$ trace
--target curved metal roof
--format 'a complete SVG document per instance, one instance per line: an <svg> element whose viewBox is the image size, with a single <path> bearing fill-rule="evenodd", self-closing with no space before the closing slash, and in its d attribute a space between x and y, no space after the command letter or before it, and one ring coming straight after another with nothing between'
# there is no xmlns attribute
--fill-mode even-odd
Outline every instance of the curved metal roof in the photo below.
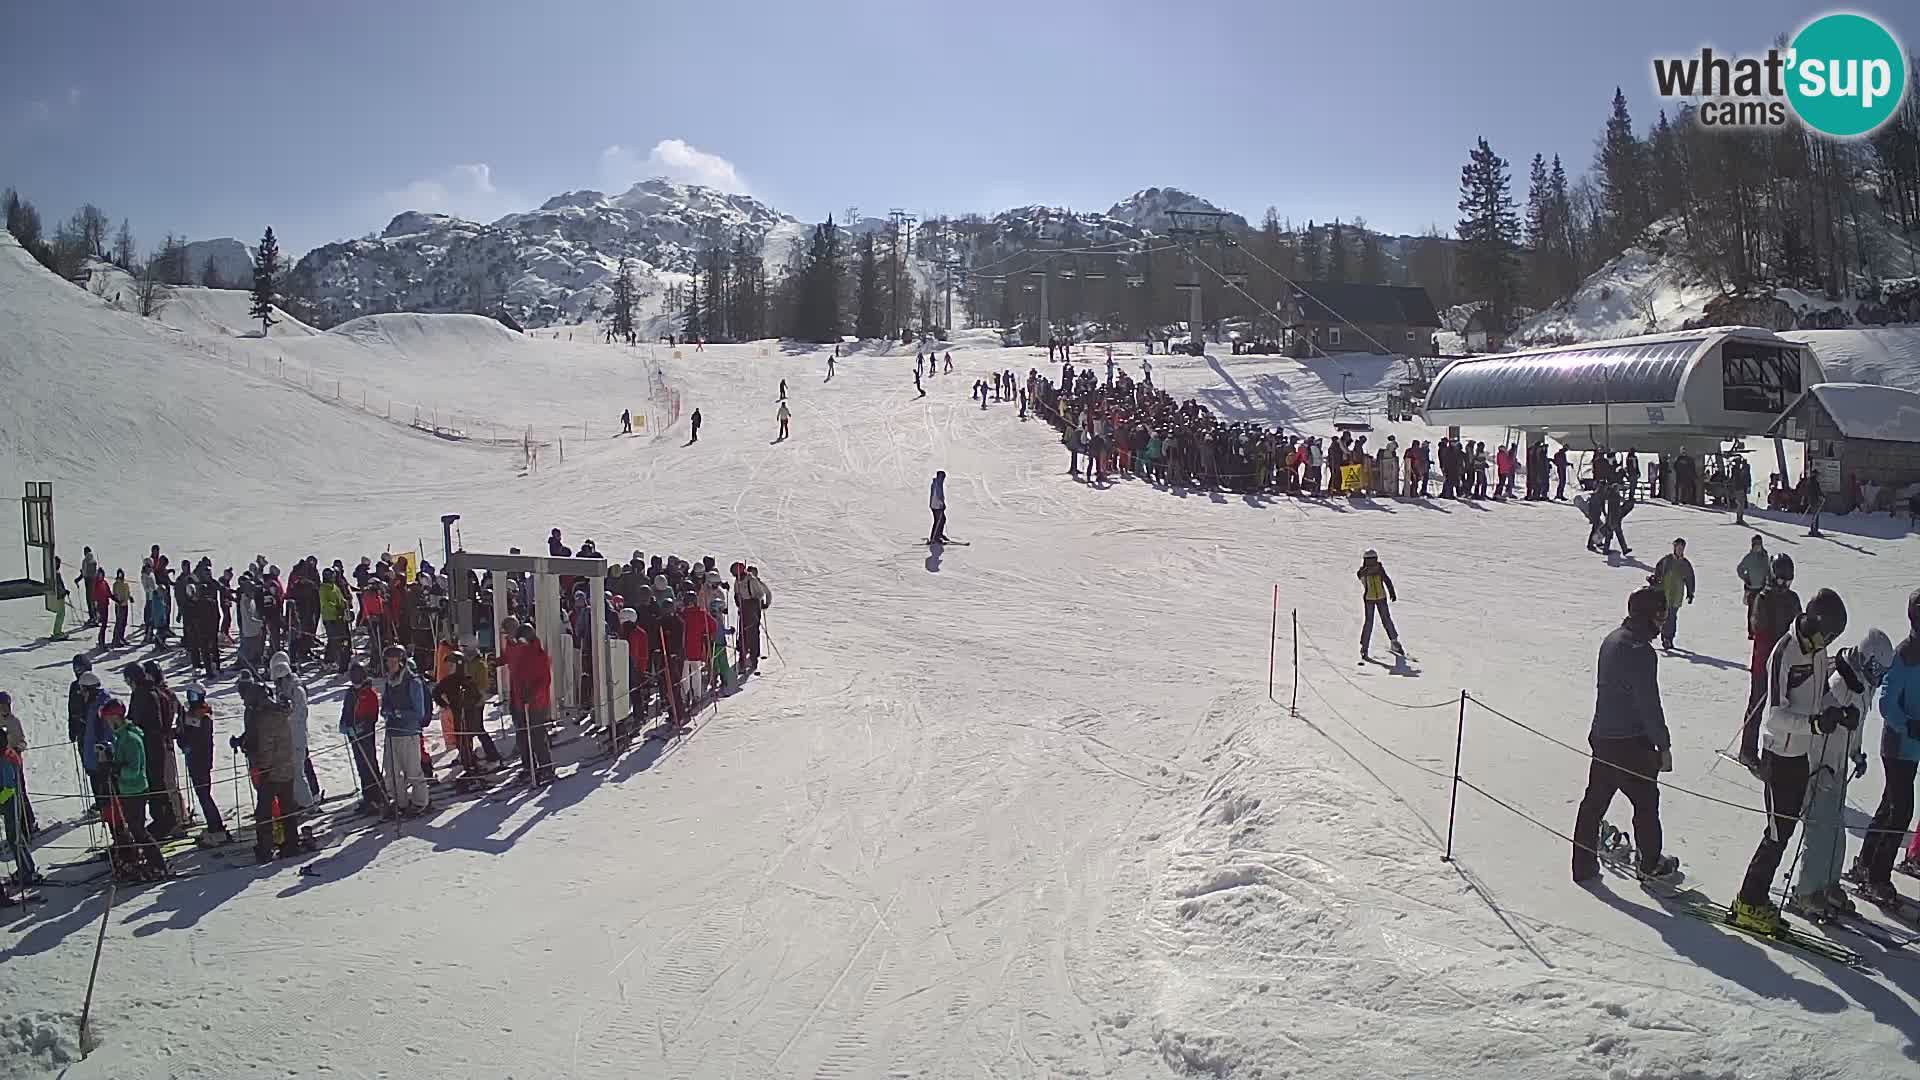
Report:
<svg viewBox="0 0 1920 1080"><path fill-rule="evenodd" d="M1526 353L1461 361L1449 366L1436 381L1424 402L1426 411L1518 407L1539 407L1633 403L1663 403L1676 401L1691 358L1710 335L1701 335L1683 339L1631 344L1578 346L1556 351Z"/></svg>

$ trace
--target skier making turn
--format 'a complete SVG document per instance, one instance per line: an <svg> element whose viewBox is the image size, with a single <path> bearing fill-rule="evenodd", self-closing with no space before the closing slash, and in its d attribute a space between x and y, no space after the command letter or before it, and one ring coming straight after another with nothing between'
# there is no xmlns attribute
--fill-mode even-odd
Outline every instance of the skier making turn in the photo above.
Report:
<svg viewBox="0 0 1920 1080"><path fill-rule="evenodd" d="M777 412L777 417L779 426L778 439L783 441L789 437L790 410L784 398L780 403Z"/></svg>
<svg viewBox="0 0 1920 1080"><path fill-rule="evenodd" d="M1376 549L1367 549L1363 555L1363 563L1355 574L1363 588L1364 620L1360 643L1360 661L1367 661L1376 612L1388 636L1391 650L1397 656L1405 655L1390 613L1389 601L1397 601L1397 594L1390 578L1380 561Z"/></svg>

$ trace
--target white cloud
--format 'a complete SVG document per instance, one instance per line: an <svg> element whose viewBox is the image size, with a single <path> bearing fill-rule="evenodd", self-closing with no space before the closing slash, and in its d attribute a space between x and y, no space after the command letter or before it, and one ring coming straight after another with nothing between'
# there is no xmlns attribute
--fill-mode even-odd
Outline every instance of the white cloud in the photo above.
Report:
<svg viewBox="0 0 1920 1080"><path fill-rule="evenodd" d="M488 222L526 207L517 196L496 186L488 163L459 164L432 176L416 179L399 189L383 193L379 198L380 209L389 215L409 210L447 214L475 221Z"/></svg>
<svg viewBox="0 0 1920 1080"><path fill-rule="evenodd" d="M611 190L622 190L638 180L654 177L664 177L677 182L701 185L731 194L747 194L748 186L733 164L722 156L699 149L678 138L669 138L657 142L643 158L634 149L618 145L609 146L601 155L600 166L604 181Z"/></svg>

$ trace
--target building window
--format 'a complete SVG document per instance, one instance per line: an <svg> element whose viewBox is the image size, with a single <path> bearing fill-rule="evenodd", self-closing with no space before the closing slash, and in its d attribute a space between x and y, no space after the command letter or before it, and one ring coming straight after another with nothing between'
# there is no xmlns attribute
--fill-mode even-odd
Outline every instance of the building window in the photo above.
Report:
<svg viewBox="0 0 1920 1080"><path fill-rule="evenodd" d="M1417 331L1410 328L1406 332L1406 340L1410 343L1417 342Z"/></svg>
<svg viewBox="0 0 1920 1080"><path fill-rule="evenodd" d="M1800 357L1797 350L1731 339L1722 346L1723 372L1723 406L1728 411L1779 415L1798 397L1802 389Z"/></svg>
<svg viewBox="0 0 1920 1080"><path fill-rule="evenodd" d="M1341 328L1337 327L1328 327L1328 341L1330 346L1337 346L1341 345Z"/></svg>

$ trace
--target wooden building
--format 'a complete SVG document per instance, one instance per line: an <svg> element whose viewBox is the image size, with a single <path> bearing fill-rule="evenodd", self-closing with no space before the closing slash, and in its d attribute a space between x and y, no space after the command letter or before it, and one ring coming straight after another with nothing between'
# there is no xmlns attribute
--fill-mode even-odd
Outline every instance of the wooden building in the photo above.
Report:
<svg viewBox="0 0 1920 1080"><path fill-rule="evenodd" d="M1786 410L1768 433L1804 442L1806 468L1818 475L1828 510L1845 513L1857 508L1874 510L1890 508L1903 490L1920 483L1920 393L1881 385L1823 382L1809 387Z"/></svg>

